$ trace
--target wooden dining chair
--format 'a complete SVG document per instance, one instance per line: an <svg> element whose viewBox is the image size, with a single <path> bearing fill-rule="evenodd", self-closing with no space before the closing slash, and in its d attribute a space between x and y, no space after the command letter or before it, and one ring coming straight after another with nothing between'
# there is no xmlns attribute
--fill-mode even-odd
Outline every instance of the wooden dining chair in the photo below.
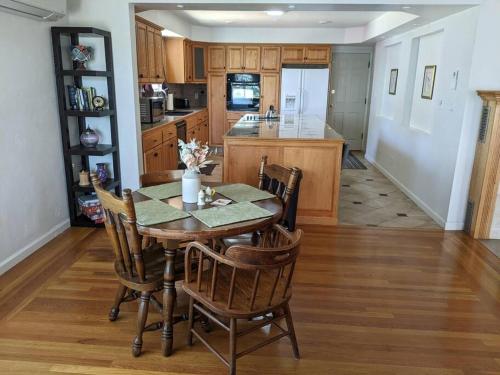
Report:
<svg viewBox="0 0 500 375"><path fill-rule="evenodd" d="M184 170L179 169L177 170L167 170L155 172L146 173L140 176L140 187L146 187L153 186L166 183L181 181L183 176Z"/></svg>
<svg viewBox="0 0 500 375"><path fill-rule="evenodd" d="M121 198L103 188L96 174L91 174L91 179L105 215L105 227L115 253L114 270L120 284L116 293L114 302L109 314L109 321L115 321L118 317L121 303L139 299L139 306L136 327L136 334L132 344L132 352L133 356L139 356L141 352L144 331L154 330L162 327L163 321L146 325L150 303L161 312L162 306L152 293L162 290L163 286L163 276L165 265L164 254L161 244L156 244L143 248L142 239L138 232L136 225L136 215L131 189L124 189ZM180 280L184 278L183 270L184 263L177 265L176 279Z"/></svg>
<svg viewBox="0 0 500 375"><path fill-rule="evenodd" d="M261 238L257 247L236 245L228 248L223 255L198 242L189 244L185 256L185 265L192 264L192 259L197 259L197 270L190 269L186 272L183 287L190 297L189 308L189 319L187 343L191 346L193 335L203 343L223 362L229 367L229 374L236 374L236 360L241 357L254 351L283 337L288 336L291 342L295 358L299 359L299 351L289 305L292 294L291 283L303 231L290 232L279 225L274 225L272 230L266 231ZM210 344L207 337L195 328L194 310L229 332L229 354L226 358ZM237 339L270 324L281 332L247 349L237 352ZM238 331L237 321L243 318L250 326ZM283 318L286 322L286 330L279 323ZM252 321L255 317L262 317L262 320Z"/></svg>
<svg viewBox="0 0 500 375"><path fill-rule="evenodd" d="M258 186L260 190L265 190L275 195L281 200L283 207L282 214L278 222L280 224L292 232L295 230L296 217L300 183L302 176L302 172L298 167L288 168L275 164L267 165L267 156L262 156L258 173L259 179L259 184ZM223 252L230 246L238 244L243 245L251 245L258 241L259 232L240 235L235 237L219 239L217 243L219 251Z"/></svg>

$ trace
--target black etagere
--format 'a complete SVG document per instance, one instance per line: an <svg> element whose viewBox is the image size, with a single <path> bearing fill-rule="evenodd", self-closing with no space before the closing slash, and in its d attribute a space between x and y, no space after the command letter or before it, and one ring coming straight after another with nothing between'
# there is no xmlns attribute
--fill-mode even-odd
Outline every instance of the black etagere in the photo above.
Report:
<svg viewBox="0 0 500 375"><path fill-rule="evenodd" d="M82 195L91 194L94 190L91 186L83 187L79 186L79 181L74 178L73 157L80 157L82 169L89 170L89 156L97 156L112 155L113 177L107 180L103 185L109 190L113 190L117 195L121 195L121 184L117 119L115 110L116 106L111 33L106 31L90 27L52 27L52 41L58 99L58 104L62 141L67 189L67 194L71 225L92 227L101 225L95 223L80 212L77 198ZM107 81L107 108L100 111L81 111L68 108L66 81L69 77L73 85L82 88L82 77L104 77ZM104 43L105 63L106 69L101 71L77 69L76 63L68 62L65 67L62 49L62 38L69 38L71 45L78 45L80 37L88 37L103 38ZM69 118L76 118L80 135L86 128L86 117L109 117L111 144L100 144L94 148L86 148L79 144L71 144ZM68 69L68 65L72 65L72 69Z"/></svg>

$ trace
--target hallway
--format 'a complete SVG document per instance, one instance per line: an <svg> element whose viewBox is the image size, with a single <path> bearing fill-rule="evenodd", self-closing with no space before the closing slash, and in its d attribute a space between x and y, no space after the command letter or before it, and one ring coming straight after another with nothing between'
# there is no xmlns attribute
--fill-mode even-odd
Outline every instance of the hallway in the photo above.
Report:
<svg viewBox="0 0 500 375"><path fill-rule="evenodd" d="M368 169L342 169L339 210L339 224L358 225L376 227L441 229L439 225L402 192L388 179L364 158L361 152L354 152L355 155Z"/></svg>

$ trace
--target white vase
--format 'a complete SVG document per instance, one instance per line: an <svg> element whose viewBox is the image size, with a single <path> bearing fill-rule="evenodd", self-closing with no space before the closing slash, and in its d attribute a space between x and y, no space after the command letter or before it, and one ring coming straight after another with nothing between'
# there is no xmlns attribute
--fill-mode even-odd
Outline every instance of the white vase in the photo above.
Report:
<svg viewBox="0 0 500 375"><path fill-rule="evenodd" d="M182 179L182 198L183 202L188 203L197 203L198 199L198 194L201 188L201 182L200 175L198 172L191 170L185 170Z"/></svg>

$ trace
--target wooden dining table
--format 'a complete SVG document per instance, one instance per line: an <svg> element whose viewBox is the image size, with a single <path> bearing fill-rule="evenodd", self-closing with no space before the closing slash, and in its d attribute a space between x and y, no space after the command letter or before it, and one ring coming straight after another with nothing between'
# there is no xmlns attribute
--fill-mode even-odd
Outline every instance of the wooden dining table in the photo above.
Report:
<svg viewBox="0 0 500 375"><path fill-rule="evenodd" d="M187 218L164 223L147 226L138 225L138 230L141 235L154 238L163 243L165 262L163 294L163 327L161 336L162 352L164 356L169 356L172 352L173 342L174 308L176 300L175 275L175 258L180 243L190 241L208 241L220 238L231 237L264 229L278 222L282 214L282 205L278 197L252 202L258 206L271 212L272 216L266 218L235 223L217 227L210 227L192 216ZM181 196L161 200L174 207L188 212L200 209L206 209L215 207L209 204L201 205L184 203ZM132 194L135 203L151 199L137 191ZM221 184L203 182L204 185L213 187L216 191ZM213 199L226 198L216 192Z"/></svg>

